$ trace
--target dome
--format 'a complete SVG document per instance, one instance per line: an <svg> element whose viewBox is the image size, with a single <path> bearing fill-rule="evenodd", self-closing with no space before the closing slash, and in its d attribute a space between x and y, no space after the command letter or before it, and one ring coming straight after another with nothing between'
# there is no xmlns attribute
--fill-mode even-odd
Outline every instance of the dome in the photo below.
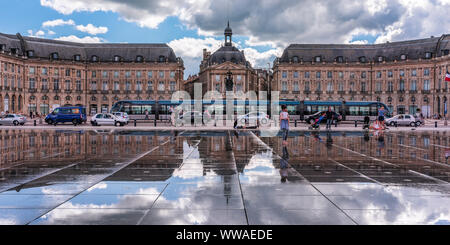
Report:
<svg viewBox="0 0 450 245"><path fill-rule="evenodd" d="M241 63L245 64L246 60L244 54L235 47L231 46L224 46L212 54L209 60L210 63L215 63L219 64L227 62L237 63L235 64Z"/></svg>
<svg viewBox="0 0 450 245"><path fill-rule="evenodd" d="M228 21L227 28L226 26L224 33L226 34L224 35L231 34L232 34L232 30L230 26L229 27L229 23Z"/></svg>

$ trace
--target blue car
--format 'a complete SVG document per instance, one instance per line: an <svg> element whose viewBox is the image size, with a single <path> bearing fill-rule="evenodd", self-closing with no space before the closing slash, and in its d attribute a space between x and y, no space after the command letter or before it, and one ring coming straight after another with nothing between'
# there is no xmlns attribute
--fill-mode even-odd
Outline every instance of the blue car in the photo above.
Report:
<svg viewBox="0 0 450 245"><path fill-rule="evenodd" d="M61 123L70 122L75 125L80 124L87 121L86 112L86 108L82 107L59 107L54 110L48 115L46 116L45 121L47 123L56 125L57 123Z"/></svg>

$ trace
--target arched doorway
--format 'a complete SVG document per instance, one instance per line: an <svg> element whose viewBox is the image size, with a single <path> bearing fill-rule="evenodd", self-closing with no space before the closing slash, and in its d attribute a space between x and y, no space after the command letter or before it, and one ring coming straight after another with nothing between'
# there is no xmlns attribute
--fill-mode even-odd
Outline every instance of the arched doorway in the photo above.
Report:
<svg viewBox="0 0 450 245"><path fill-rule="evenodd" d="M16 102L15 104L16 97L17 96L13 95L11 101L11 111L13 114L16 110L15 111L16 107L15 109Z"/></svg>
<svg viewBox="0 0 450 245"><path fill-rule="evenodd" d="M438 115L441 114L441 108L440 110L441 106L440 97L437 97L437 113Z"/></svg>
<svg viewBox="0 0 450 245"><path fill-rule="evenodd" d="M5 113L8 112L9 112L9 95L7 94L4 99L3 104L4 102L4 109Z"/></svg>
<svg viewBox="0 0 450 245"><path fill-rule="evenodd" d="M23 106L22 97L23 96L19 95L18 100L18 111L24 113L22 112L23 108Z"/></svg>

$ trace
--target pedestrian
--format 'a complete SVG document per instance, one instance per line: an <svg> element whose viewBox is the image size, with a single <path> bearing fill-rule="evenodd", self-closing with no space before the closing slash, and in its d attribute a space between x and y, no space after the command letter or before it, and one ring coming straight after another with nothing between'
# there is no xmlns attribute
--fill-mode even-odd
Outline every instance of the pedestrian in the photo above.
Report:
<svg viewBox="0 0 450 245"><path fill-rule="evenodd" d="M364 122L363 129L369 129L370 123L370 118L367 114L364 118Z"/></svg>
<svg viewBox="0 0 450 245"><path fill-rule="evenodd" d="M149 118L149 113L147 109L145 111L145 120L148 120Z"/></svg>
<svg viewBox="0 0 450 245"><path fill-rule="evenodd" d="M332 111L330 106L329 105L328 110L326 113L327 124L326 125L326 129L331 129L332 121L333 123L334 113Z"/></svg>
<svg viewBox="0 0 450 245"><path fill-rule="evenodd" d="M384 107L385 106L381 106L378 111L378 120L381 124L384 129L385 127L385 121L384 123L386 111Z"/></svg>
<svg viewBox="0 0 450 245"><path fill-rule="evenodd" d="M30 111L30 119L33 119L33 113L34 112Z"/></svg>
<svg viewBox="0 0 450 245"><path fill-rule="evenodd" d="M287 107L286 105L282 105L282 111L280 114L280 126L281 130L283 133L283 144L287 144L287 141L289 129L289 125L290 121L289 120L289 115L287 111Z"/></svg>

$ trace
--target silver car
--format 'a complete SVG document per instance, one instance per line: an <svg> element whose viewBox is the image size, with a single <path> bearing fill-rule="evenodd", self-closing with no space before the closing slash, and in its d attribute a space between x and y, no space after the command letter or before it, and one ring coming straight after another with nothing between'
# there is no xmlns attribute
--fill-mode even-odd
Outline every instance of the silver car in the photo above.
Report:
<svg viewBox="0 0 450 245"><path fill-rule="evenodd" d="M13 125L15 126L20 125L24 125L26 122L26 117L21 115L13 114L8 114L0 118L0 125Z"/></svg>
<svg viewBox="0 0 450 245"><path fill-rule="evenodd" d="M401 125L405 126L409 126L413 127L417 125L417 121L415 117L413 115L407 114L401 114L399 115L398 115L388 119L385 121L386 125L393 126L396 124L400 126Z"/></svg>

